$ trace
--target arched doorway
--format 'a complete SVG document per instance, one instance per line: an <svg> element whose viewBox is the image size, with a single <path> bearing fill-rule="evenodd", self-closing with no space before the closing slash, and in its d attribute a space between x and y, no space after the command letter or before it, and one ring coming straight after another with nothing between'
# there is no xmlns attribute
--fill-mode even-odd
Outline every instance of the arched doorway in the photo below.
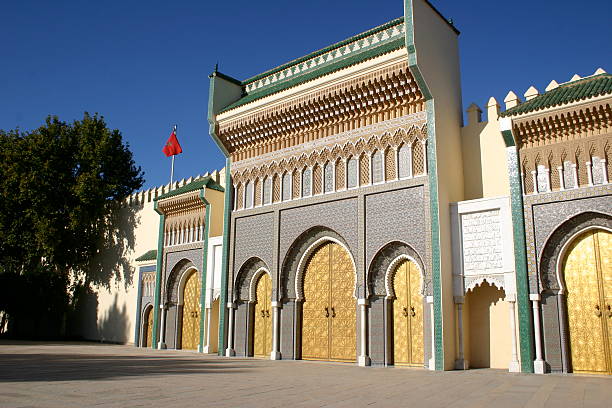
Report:
<svg viewBox="0 0 612 408"><path fill-rule="evenodd" d="M181 349L195 350L198 348L200 336L200 299L201 283L197 272L194 269L187 278L184 285L183 294L182 322L181 329Z"/></svg>
<svg viewBox="0 0 612 408"><path fill-rule="evenodd" d="M577 237L568 247L563 265L563 275L567 292L568 325L570 336L570 352L573 370L575 372L605 373L612 374L612 236L610 232L599 229L587 231Z"/></svg>
<svg viewBox="0 0 612 408"><path fill-rule="evenodd" d="M143 347L152 348L152 341L153 319L153 308L148 306L145 312L143 322L143 331L142 329L143 336L142 343L141 343Z"/></svg>
<svg viewBox="0 0 612 408"><path fill-rule="evenodd" d="M302 341L302 359L346 361L356 361L356 306L354 297L355 273L350 256L342 246L334 242L328 242L317 249L309 259L304 273L303 286L304 299L303 308Z"/></svg>
<svg viewBox="0 0 612 408"><path fill-rule="evenodd" d="M259 277L256 284L256 298L253 305L254 313L254 330L253 335L254 355L260 357L269 357L272 349L272 331L271 304L272 284L271 279L268 273L264 272Z"/></svg>
<svg viewBox="0 0 612 408"><path fill-rule="evenodd" d="M469 368L488 368L509 369L512 358L512 333L509 320L509 304L506 300L505 290L485 281L466 292L464 307L464 329L463 333L465 348L464 358L469 362Z"/></svg>
<svg viewBox="0 0 612 408"><path fill-rule="evenodd" d="M394 344L394 364L399 365L422 366L424 353L423 336L423 299L421 294L422 280L421 274L416 264L410 260L404 259L395 267L393 282L395 297L393 302Z"/></svg>

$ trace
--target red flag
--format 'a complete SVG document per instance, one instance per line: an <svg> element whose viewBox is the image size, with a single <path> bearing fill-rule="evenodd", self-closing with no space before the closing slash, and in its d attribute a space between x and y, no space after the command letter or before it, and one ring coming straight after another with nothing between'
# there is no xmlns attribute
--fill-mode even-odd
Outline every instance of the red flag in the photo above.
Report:
<svg viewBox="0 0 612 408"><path fill-rule="evenodd" d="M162 151L167 157L177 155L181 153L182 153L182 149L180 145L176 136L176 128L175 126L170 136L162 150Z"/></svg>

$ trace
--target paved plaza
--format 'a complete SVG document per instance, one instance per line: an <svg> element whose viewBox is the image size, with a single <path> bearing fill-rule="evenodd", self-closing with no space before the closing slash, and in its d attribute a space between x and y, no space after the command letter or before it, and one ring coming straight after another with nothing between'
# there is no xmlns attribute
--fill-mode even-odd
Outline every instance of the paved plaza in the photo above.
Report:
<svg viewBox="0 0 612 408"><path fill-rule="evenodd" d="M421 369L399 368L363 368L350 364L297 361L277 361L209 356L183 351L155 351L128 346L102 345L91 343L33 343L0 341L0 408L23 407L267 407L471 407L588 407L601 408L610 406L612 399L612 378L599 376L510 374L499 370L473 370L462 372L432 372Z"/></svg>

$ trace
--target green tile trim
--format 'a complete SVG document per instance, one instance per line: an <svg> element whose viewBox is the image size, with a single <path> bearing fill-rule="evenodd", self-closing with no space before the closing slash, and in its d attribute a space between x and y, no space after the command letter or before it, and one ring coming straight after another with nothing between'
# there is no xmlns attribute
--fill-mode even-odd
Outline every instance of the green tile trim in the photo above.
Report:
<svg viewBox="0 0 612 408"><path fill-rule="evenodd" d="M296 65L336 49L357 41L378 32L402 23L404 19L402 16L386 23L363 32L313 52L272 69L242 81L241 85L246 85L295 65Z"/></svg>
<svg viewBox="0 0 612 408"><path fill-rule="evenodd" d="M221 273L220 313L219 326L218 355L224 356L227 343L226 341L227 325L226 313L227 311L228 274L229 256L229 248L230 244L229 240L231 211L232 195L233 190L231 183L231 161L229 157L226 157L225 176L224 214L223 235L223 241Z"/></svg>
<svg viewBox="0 0 612 408"><path fill-rule="evenodd" d="M436 370L444 370L444 352L442 314L442 297L440 251L440 232L437 169L434 99L426 83L418 65L414 35L413 7L412 0L405 0L404 5L406 28L405 42L408 53L408 65L426 101L425 103L427 119L428 145L427 147L428 179L430 198L430 209L432 260L432 275L434 306L433 324L434 328L434 342L435 348L434 353Z"/></svg>
<svg viewBox="0 0 612 408"><path fill-rule="evenodd" d="M201 276L200 312L200 335L199 352L203 351L205 324L205 297L206 291L207 269L208 244L209 240L210 213L212 210L212 205L205 199L206 190L204 189L200 191L200 198L205 206L205 218L204 239L202 252L203 256Z"/></svg>
<svg viewBox="0 0 612 408"><path fill-rule="evenodd" d="M612 93L612 75L605 73L592 76L583 79L563 84L556 88L549 91L530 100L520 104L500 114L503 117L522 114L570 103Z"/></svg>
<svg viewBox="0 0 612 408"><path fill-rule="evenodd" d="M282 81L275 84L247 94L237 101L231 104L220 111L222 113L256 100L282 91L300 84L320 77L341 69L378 56L400 49L404 46L404 39L400 38L393 40L375 47L368 48L363 51L347 57L338 59L322 65L317 69L305 73L297 76L292 76L290 80Z"/></svg>
<svg viewBox="0 0 612 408"><path fill-rule="evenodd" d="M163 264L163 240L164 232L165 216L157 209L157 202L155 202L154 207L155 211L158 212L160 216L160 220L158 236L157 264L156 269L156 281L154 301L154 320L152 334L152 349L158 349L158 339L159 317L161 294L161 272Z"/></svg>
<svg viewBox="0 0 612 408"><path fill-rule="evenodd" d="M518 316L519 332L519 349L521 361L521 372L528 373L534 373L534 361L532 317L529 296L529 287L527 271L527 258L526 249L521 175L518 156L511 130L505 130L501 133L507 145L507 162L509 177L514 250Z"/></svg>
<svg viewBox="0 0 612 408"><path fill-rule="evenodd" d="M180 195L186 193L195 191L199 189L208 188L219 191L223 192L224 190L222 186L215 182L212 178L207 176L196 180L189 183L179 188L173 190L154 198L154 201L157 201Z"/></svg>
<svg viewBox="0 0 612 408"><path fill-rule="evenodd" d="M147 252L135 259L135 261L140 262L145 261L149 261L156 260L157 256L157 250L155 249L154 249L147 251Z"/></svg>

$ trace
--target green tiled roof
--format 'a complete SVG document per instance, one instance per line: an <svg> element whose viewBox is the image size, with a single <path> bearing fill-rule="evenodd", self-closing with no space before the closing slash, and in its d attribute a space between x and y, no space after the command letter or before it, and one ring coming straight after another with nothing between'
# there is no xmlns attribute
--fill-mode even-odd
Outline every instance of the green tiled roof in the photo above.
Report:
<svg viewBox="0 0 612 408"><path fill-rule="evenodd" d="M217 183L210 177L203 177L172 191L161 195L154 199L154 201L160 200L201 189L205 187L208 188L223 192L224 188Z"/></svg>
<svg viewBox="0 0 612 408"><path fill-rule="evenodd" d="M509 116L521 114L544 109L603 95L612 93L612 75L605 73L564 84L532 99L516 106L501 113L501 116Z"/></svg>
<svg viewBox="0 0 612 408"><path fill-rule="evenodd" d="M145 261L151 261L156 260L157 256L157 250L153 249L154 250L150 250L145 253L137 258L136 257L136 261L140 262Z"/></svg>
<svg viewBox="0 0 612 408"><path fill-rule="evenodd" d="M403 34L395 38L389 38L381 37L386 30L390 30L404 22L404 17L400 17L369 30L294 60L270 70L240 82L243 89L242 97L222 110L224 112L269 95L279 92L307 81L312 80L338 70L401 48L405 46L405 39ZM348 55L328 60L311 69L303 67L308 67L308 62L317 58L325 60L325 54L329 55L330 52L358 42L362 47L359 51L354 51ZM248 85L275 74L279 74L288 69L295 73L280 80L260 87L248 92ZM363 46L365 39L374 35L380 38L377 42Z"/></svg>

